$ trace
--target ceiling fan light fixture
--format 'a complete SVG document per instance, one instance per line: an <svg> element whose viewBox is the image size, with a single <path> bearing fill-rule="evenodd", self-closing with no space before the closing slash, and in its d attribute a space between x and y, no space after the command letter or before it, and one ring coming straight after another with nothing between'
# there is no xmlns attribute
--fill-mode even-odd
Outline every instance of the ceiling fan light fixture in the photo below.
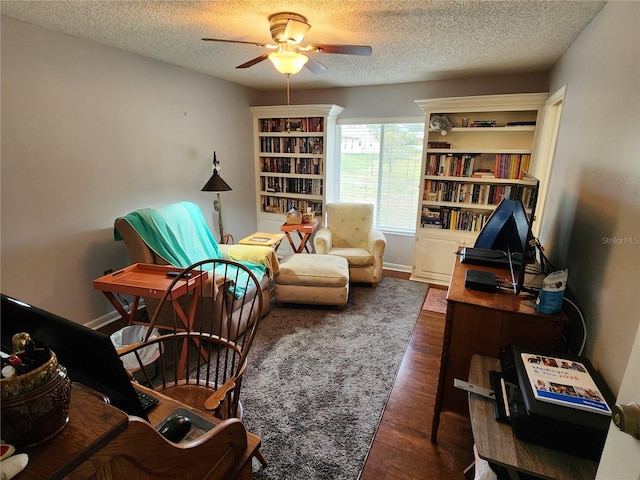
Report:
<svg viewBox="0 0 640 480"><path fill-rule="evenodd" d="M283 74L298 74L300 71L308 61L308 57L302 54L292 51L288 51L279 49L277 52L271 53L268 57L278 71Z"/></svg>

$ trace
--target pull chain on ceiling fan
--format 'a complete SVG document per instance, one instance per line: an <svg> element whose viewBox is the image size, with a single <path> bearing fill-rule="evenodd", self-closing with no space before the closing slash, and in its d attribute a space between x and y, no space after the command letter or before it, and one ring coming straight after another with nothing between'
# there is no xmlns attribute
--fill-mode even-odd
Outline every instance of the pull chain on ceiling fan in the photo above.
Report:
<svg viewBox="0 0 640 480"><path fill-rule="evenodd" d="M269 16L271 37L276 44L268 44L256 42L210 38L203 38L204 41L249 44L275 51L271 53L266 53L249 61L237 66L236 68L247 68L257 64L268 58L279 72L286 75L296 74L304 67L315 73L320 73L327 70L326 66L311 57L308 53L319 53L342 54L365 56L370 56L372 52L371 46L347 45L317 44L300 45L311 26L304 16L289 12L281 12Z"/></svg>

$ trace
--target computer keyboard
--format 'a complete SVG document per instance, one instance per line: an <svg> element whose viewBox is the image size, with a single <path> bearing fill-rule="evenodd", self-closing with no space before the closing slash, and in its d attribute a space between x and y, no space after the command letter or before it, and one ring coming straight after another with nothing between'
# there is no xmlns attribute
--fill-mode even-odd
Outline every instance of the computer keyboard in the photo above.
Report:
<svg viewBox="0 0 640 480"><path fill-rule="evenodd" d="M134 388L135 390L141 405L144 411L146 412L148 411L159 402L159 399L153 396L148 394L140 389Z"/></svg>

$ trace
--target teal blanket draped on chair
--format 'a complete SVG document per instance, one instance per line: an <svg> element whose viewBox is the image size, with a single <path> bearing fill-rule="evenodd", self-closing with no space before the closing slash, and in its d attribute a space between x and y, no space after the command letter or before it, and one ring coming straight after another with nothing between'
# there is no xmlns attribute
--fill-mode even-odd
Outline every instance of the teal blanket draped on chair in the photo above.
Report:
<svg viewBox="0 0 640 480"><path fill-rule="evenodd" d="M152 250L170 264L178 267L185 268L202 260L223 258L222 252L207 225L199 206L190 202L183 201L158 208L145 208L130 213L122 218L129 223ZM241 261L260 279L265 274L267 269L263 266ZM245 283L242 276L247 274L240 271L238 286ZM114 235L117 240L121 240L119 233L115 230ZM239 270L234 270L231 274L235 277ZM243 293L237 290L234 294L238 296Z"/></svg>

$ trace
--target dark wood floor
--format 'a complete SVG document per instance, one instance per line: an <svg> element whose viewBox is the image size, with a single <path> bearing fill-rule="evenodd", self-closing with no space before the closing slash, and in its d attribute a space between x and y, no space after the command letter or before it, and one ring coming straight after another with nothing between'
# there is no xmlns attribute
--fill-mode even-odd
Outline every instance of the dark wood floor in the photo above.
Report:
<svg viewBox="0 0 640 480"><path fill-rule="evenodd" d="M473 442L470 424L467 418L451 413L442 413L437 446L430 442L431 427L444 328L444 314L421 311L398 373L362 473L359 480L387 480L464 479L463 471L473 460ZM384 271L386 275L408 279L408 275Z"/></svg>

